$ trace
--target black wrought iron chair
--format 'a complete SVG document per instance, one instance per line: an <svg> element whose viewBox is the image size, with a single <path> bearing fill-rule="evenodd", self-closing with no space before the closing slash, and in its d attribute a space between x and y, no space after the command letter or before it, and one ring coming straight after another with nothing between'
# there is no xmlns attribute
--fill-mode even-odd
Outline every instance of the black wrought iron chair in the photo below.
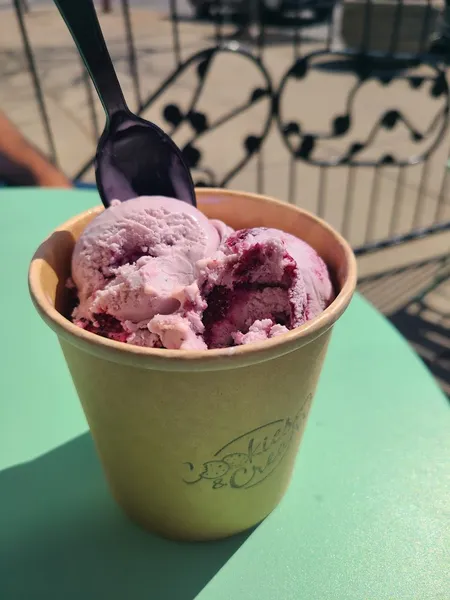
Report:
<svg viewBox="0 0 450 600"><path fill-rule="evenodd" d="M234 22L222 9L219 0L214 1L213 37L205 42L205 48L190 54L183 49L181 16L176 0L169 2L175 70L149 98L142 99L138 62L128 0L120 0L126 31L129 65L140 114L158 108L161 125L180 143L198 185L243 187L262 193L267 192L303 206L330 220L354 245L356 254L368 263L377 254L376 267L362 272L360 287L364 294L393 318L409 308L417 295L448 277L448 241L426 257L420 252L397 265L391 253L400 246L408 254L408 244L437 239L450 230L450 203L448 174L450 93L446 75L450 53L449 0L438 31L431 31L434 3L424 0L423 22L415 46L402 53L398 47L408 3L396 0L388 40L381 52L373 48L371 21L374 8L373 0L367 0L361 14L360 46L349 49L336 42L337 18L331 14L322 30L322 41L314 47L303 39L304 18L300 1L294 13L267 16L263 0L245 2L247 14ZM27 57L51 150L54 146L20 0L14 0ZM226 106L208 105L203 98L221 82L221 72L230 81L234 72L237 85L224 91ZM78 181L84 179L94 163L92 156L73 178ZM191 75L190 93L175 87L180 79ZM386 299L394 294L397 302L387 307ZM270 49L279 44L283 51L276 54ZM307 111L304 99L315 98ZM400 278L406 290L402 300Z"/></svg>
<svg viewBox="0 0 450 600"><path fill-rule="evenodd" d="M326 214L328 205L337 198L327 196L327 180L333 170L345 170L347 179L340 228L351 240L351 223L356 204L358 168L372 170L373 177L363 236L355 245L356 254L363 255L450 229L450 215L447 211L449 182L446 161L442 160L438 194L432 207L426 207L426 194L432 169L431 162L437 150L447 149L448 141L446 137L450 107L446 70L447 59L450 54L450 35L445 25L440 35L430 40L427 12L416 52L407 54L396 53L396 42L407 5L398 0L389 51L382 53L368 52L372 0L367 0L363 23L368 35L362 35L362 48L333 50L334 21L330 19L323 48L302 54L300 30L303 22L298 16L277 23L292 31L291 40L294 60L284 66L281 80L277 83L265 59L271 26L262 19L264 3L259 0L247 3L249 7L247 27L253 22L253 37L245 43L237 43L235 38L242 39L242 27L238 26L233 35L224 32L225 19L218 13L215 23L215 44L182 60L179 13L176 0L171 0L170 9L173 26L173 45L178 67L153 95L141 103L140 112L144 113L165 95L170 95L170 88L189 70L196 71L197 80L186 108L175 102L166 102L161 116L167 130L176 137L180 129L187 124L191 134L183 144L184 154L196 177L198 185L229 186L255 159L257 164L254 188L260 192L265 192L264 173L266 159L264 152L271 130L275 126L287 152L286 158L289 162L289 183L285 200L292 202L302 202L297 198L302 186L296 181L296 172L304 165L316 167L318 175L316 210L321 216ZM296 116L285 114L283 104L292 83L306 81L311 73L324 72L331 82L328 92L333 93L332 73L353 78L343 109L336 115L331 107L322 129L312 128L302 115L301 96ZM215 119L211 119L207 111L199 108L199 101L209 78L216 69L217 57L226 53L236 55L242 63L250 63L260 76L260 85L250 89L246 98ZM237 116L265 101L266 109L257 131L250 131L242 136L242 154L229 171L220 171L220 165L212 163L200 147L201 141L214 131L225 127ZM365 135L352 135L357 109L357 96L372 82L383 85L387 107L374 119ZM387 92L392 85L400 82L409 87L412 104L422 93L440 102L433 113L419 115L419 120L388 104L394 97ZM387 168L395 179L395 189L387 227L381 232L374 232L374 221L380 208L381 176ZM407 170L421 166L420 180L410 222L401 223ZM401 126L410 137L413 148L398 152L389 143L377 148L376 139L380 133L393 132ZM138 80L138 70L133 64L136 59L129 10L128 0L122 0L131 56L130 67L133 76ZM93 163L91 158L76 175L77 179L83 177ZM331 156L328 150L331 141L339 148ZM426 7L431 13L433 3L427 0Z"/></svg>

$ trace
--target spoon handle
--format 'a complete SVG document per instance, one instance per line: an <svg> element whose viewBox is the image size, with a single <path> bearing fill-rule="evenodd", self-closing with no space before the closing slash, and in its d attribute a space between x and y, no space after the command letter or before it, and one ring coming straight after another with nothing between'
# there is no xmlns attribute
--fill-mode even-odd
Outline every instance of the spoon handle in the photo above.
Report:
<svg viewBox="0 0 450 600"><path fill-rule="evenodd" d="M109 54L106 45L92 0L54 0L56 5L68 28L76 44L93 82L106 113L108 121L117 111L128 111L126 103Z"/></svg>

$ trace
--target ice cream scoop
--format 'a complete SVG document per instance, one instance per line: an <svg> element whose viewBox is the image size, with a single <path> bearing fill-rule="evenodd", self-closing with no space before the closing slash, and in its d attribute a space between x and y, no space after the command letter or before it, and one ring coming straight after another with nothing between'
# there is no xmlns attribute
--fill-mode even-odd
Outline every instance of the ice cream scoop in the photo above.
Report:
<svg viewBox="0 0 450 600"><path fill-rule="evenodd" d="M140 197L123 203L114 203L89 224L75 246L72 261L72 277L78 292L79 303L74 315L77 320L97 321L100 315L104 320L106 315L122 322L127 321L135 323L150 319L157 314L167 314L175 312L180 306L180 293L195 280L195 266L198 261L214 253L221 242L220 230L225 231L223 225L216 226L194 207L173 198L157 197Z"/></svg>
<svg viewBox="0 0 450 600"><path fill-rule="evenodd" d="M295 328L319 315L332 301L334 294L327 267L314 249L305 242L285 232L271 228L258 227L240 230L229 235L215 255L198 263L199 274L197 280L207 305L203 315L203 322L205 326L204 337L208 347L216 348L266 339Z"/></svg>

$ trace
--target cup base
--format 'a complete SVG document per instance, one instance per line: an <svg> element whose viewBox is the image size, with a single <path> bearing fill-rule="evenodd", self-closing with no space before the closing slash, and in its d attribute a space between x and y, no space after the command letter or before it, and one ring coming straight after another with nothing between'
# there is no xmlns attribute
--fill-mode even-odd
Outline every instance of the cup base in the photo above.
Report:
<svg viewBox="0 0 450 600"><path fill-rule="evenodd" d="M190 530L185 528L171 527L170 523L166 522L162 524L142 517L142 515L138 515L126 508L118 499L114 497L115 502L123 513L125 517L135 525L147 532L169 540L183 542L204 542L217 541L233 537L246 532L250 532L261 524L278 506L282 500L287 490L286 488L276 505L269 510L255 521L247 524L240 527L226 528L201 532L200 529Z"/></svg>

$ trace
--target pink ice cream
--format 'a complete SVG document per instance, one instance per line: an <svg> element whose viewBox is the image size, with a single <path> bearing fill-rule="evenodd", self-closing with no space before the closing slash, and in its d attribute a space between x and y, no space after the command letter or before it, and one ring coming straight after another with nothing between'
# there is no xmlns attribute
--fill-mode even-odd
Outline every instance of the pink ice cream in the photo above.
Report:
<svg viewBox="0 0 450 600"><path fill-rule="evenodd" d="M259 228L234 231L223 223L208 220L198 209L174 199L157 197L141 197L109 207L88 225L75 246L72 261L72 278L80 301L72 313L76 324L95 333L119 341L143 346L176 349L196 349L219 348L265 340L288 331L319 315L333 299L333 289L326 265L308 244L291 235L275 229Z"/></svg>

